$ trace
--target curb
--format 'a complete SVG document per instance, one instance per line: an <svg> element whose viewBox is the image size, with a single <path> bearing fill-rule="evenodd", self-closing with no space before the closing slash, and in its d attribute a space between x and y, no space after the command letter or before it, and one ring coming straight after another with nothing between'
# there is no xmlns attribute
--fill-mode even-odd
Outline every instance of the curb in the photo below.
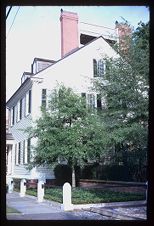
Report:
<svg viewBox="0 0 154 226"><path fill-rule="evenodd" d="M124 202L120 202L104 203L88 204L78 204L80 205L76 204L74 206L74 210L79 209L97 208L104 207L129 207L138 206L142 206L147 204L145 200L141 201L134 201Z"/></svg>

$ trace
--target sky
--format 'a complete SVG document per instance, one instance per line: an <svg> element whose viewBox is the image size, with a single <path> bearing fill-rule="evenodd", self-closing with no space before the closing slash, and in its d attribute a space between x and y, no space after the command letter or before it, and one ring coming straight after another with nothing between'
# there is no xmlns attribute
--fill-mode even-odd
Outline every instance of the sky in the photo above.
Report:
<svg viewBox="0 0 154 226"><path fill-rule="evenodd" d="M29 72L31 71L31 65L35 57L56 60L60 59L60 20L59 22L60 14L60 9L77 13L79 18L79 22L85 22L93 24L97 24L111 28L115 28L115 21L124 22L123 18L125 19L136 29L140 21L145 23L149 21L149 9L144 6L75 6L20 6L20 8L17 6L13 6L6 21L6 100L8 100L19 87L21 84L21 77L24 71ZM7 6L6 13L7 13L9 8Z"/></svg>

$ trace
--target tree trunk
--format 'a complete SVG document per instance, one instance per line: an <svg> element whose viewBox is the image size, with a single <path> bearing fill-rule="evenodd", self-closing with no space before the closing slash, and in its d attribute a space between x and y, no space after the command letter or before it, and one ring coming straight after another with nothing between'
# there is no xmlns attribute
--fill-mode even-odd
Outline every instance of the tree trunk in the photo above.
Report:
<svg viewBox="0 0 154 226"><path fill-rule="evenodd" d="M75 169L73 165L72 168L72 187L76 187L76 182L75 173Z"/></svg>

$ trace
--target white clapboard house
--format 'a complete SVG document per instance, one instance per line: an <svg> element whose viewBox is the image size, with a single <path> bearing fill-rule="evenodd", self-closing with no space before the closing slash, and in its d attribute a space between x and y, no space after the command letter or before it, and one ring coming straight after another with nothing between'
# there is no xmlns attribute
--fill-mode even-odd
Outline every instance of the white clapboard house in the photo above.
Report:
<svg viewBox="0 0 154 226"><path fill-rule="evenodd" d="M100 106L103 102L99 102L97 93L92 92L90 88L92 86L91 79L104 76L105 70L105 63L103 60L103 56L116 57L117 54L112 46L118 41L120 40L120 26L116 25L115 29L111 29L100 26L80 22L76 13L69 12L61 10L60 20L61 32L61 57L58 61L36 58L34 59L30 72L24 72L21 78L21 85L6 103L6 106L9 112L8 117L9 121L8 126L8 138L6 143L7 153L7 180L16 178L20 179L24 178L27 180L36 180L40 178L43 178L48 181L54 179L54 173L49 169L44 167L34 168L30 171L26 169L27 165L30 160L30 152L33 152L31 145L35 145L36 140L34 138L28 139L26 135L22 130L33 124L32 121L35 121L41 114L40 108L43 104L47 104L47 99L52 89L56 87L57 83L63 84L67 87L71 87L78 95L83 95L86 97L87 103L95 107Z"/></svg>

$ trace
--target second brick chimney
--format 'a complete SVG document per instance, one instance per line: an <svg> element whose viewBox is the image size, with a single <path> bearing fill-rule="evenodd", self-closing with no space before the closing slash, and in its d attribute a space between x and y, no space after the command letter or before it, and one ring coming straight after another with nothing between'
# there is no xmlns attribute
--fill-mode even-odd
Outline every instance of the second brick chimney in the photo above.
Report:
<svg viewBox="0 0 154 226"><path fill-rule="evenodd" d="M61 14L60 18L61 24L61 58L62 58L67 54L73 50L79 47L78 29L78 17L77 13L70 12L66 11L63 11L61 8Z"/></svg>
<svg viewBox="0 0 154 226"><path fill-rule="evenodd" d="M129 42L132 34L132 30L130 26L128 24L124 23L119 23L116 21L115 25L117 26L115 27L117 30L119 38L119 44L121 51L123 51L124 53L128 53L127 52L129 48Z"/></svg>

